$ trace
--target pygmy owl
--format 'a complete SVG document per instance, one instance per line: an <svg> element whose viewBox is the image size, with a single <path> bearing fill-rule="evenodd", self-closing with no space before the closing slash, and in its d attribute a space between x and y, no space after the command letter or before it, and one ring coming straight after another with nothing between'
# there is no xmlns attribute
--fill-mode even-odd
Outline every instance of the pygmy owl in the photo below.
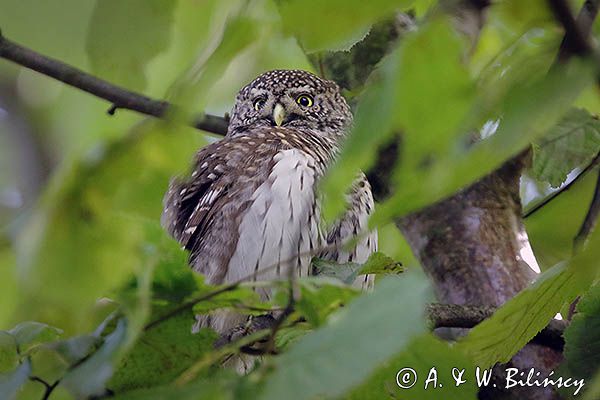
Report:
<svg viewBox="0 0 600 400"><path fill-rule="evenodd" d="M354 247L349 249L341 245L367 229L367 220L374 207L370 185L361 173L347 195L349 210L326 232L320 219L319 197L316 192L317 183L331 164L352 122L351 111L335 83L301 70L275 70L262 74L239 91L233 109L227 134L224 139L203 148L196 154L191 176L173 179L164 200L163 227L190 252L189 262L194 270L205 275L206 281L212 284L230 283L253 274L252 280L286 279L291 272L299 277L311 275L310 260L315 256L340 262L364 262L377 246L377 232L360 236ZM246 317L229 311L198 317L197 327L208 326L222 333L244 322ZM360 276L355 284L363 288L372 284L371 277ZM271 292L267 289L257 289L264 299L269 299Z"/></svg>

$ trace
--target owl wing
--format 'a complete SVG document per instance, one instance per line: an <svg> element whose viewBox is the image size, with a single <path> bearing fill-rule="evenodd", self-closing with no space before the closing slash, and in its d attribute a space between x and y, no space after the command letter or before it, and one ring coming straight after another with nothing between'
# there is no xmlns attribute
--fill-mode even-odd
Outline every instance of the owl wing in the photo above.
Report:
<svg viewBox="0 0 600 400"><path fill-rule="evenodd" d="M262 140L245 136L228 138L202 149L197 155L193 174L188 180L174 179L164 200L163 225L190 253L190 262L195 270L204 274L210 283L233 282L255 273L260 269L270 269L258 275L259 280L271 279L285 274L292 268L298 267L298 275L308 274L312 254L321 244L322 237L318 228L318 212L314 191L314 183L319 170L313 157L302 151L291 147L274 134L271 141L268 136Z"/></svg>
<svg viewBox="0 0 600 400"><path fill-rule="evenodd" d="M374 202L370 185L365 175L361 172L353 183L350 191L346 197L349 207L340 219L336 221L327 233L328 250L320 254L321 258L328 259L340 264L349 262L364 263L373 252L377 251L377 230L366 233L368 229L368 219L374 209ZM357 278L354 285L363 289L371 288L373 282L373 276L365 275ZM344 245L358 236L358 240L355 245L349 248Z"/></svg>

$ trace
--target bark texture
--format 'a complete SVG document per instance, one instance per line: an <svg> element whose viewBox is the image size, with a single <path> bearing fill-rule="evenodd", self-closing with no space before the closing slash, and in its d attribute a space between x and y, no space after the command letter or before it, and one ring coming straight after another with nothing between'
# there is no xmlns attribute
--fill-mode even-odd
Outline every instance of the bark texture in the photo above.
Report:
<svg viewBox="0 0 600 400"><path fill-rule="evenodd" d="M500 306L531 283L537 275L522 258L520 253L523 246L529 246L524 228L519 195L519 182L522 170L529 155L525 153L508 162L499 169L469 187L450 197L423 210L400 219L397 223L424 269L433 281L438 301L451 304L489 306ZM496 387L490 386L480 391L480 399L556 399L561 398L550 388L515 387L504 391L504 370L510 366L526 372L532 367L545 376L562 361L562 352L532 342L524 348L506 365L497 366L492 383L496 382ZM454 337L461 334L461 330L452 329L441 332L443 336Z"/></svg>

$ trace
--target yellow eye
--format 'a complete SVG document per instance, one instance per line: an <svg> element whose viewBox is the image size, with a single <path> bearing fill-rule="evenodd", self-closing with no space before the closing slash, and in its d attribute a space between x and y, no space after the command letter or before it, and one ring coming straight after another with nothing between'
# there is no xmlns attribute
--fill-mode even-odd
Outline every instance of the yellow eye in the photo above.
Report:
<svg viewBox="0 0 600 400"><path fill-rule="evenodd" d="M311 107L313 104L313 98L307 95L299 95L301 96L297 97L296 102L300 105L304 107Z"/></svg>
<svg viewBox="0 0 600 400"><path fill-rule="evenodd" d="M262 97L260 97L254 101L254 109L257 111L261 109L265 104L266 103L266 99Z"/></svg>

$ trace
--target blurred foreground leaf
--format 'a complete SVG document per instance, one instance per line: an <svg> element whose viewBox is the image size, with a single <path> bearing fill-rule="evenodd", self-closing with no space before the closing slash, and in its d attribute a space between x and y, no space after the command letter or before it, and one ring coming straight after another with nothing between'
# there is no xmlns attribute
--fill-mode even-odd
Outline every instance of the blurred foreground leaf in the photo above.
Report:
<svg viewBox="0 0 600 400"><path fill-rule="evenodd" d="M439 18L425 24L417 31L406 35L397 50L381 62L380 68L371 79L370 85L362 96L357 108L354 128L343 148L341 157L327 177L323 185L328 200L324 208L325 217L329 220L339 214L343 206L340 197L354 178L359 169L367 170L373 163L377 148L388 140L392 132L402 132L401 159L403 166L397 165L398 175L395 179L401 189L412 184L412 174L421 170L420 166L429 163L449 151L455 140L465 133L458 129L464 121L474 98L474 85L461 59L465 49L465 43L454 30L447 19ZM423 52L423 48L431 48L431 52ZM422 180L418 187L428 180ZM394 168L391 164L385 168Z"/></svg>
<svg viewBox="0 0 600 400"><path fill-rule="evenodd" d="M176 1L150 0L97 0L93 13L86 42L86 48L91 64L93 72L103 78L120 85L143 92L146 86L145 70L147 63L168 47L170 39L175 5Z"/></svg>
<svg viewBox="0 0 600 400"><path fill-rule="evenodd" d="M360 386L351 392L347 399L376 399L385 397L412 400L462 399L460 400L477 399L478 390L473 373L474 369L473 363L460 351L430 333L427 333L413 339L402 352L386 362L380 367ZM408 389L400 388L397 383L397 379L404 385L408 386L413 381L415 385ZM455 378L460 376L466 382L457 387ZM415 371L416 375L413 375L409 368ZM404 376L408 381L402 381Z"/></svg>
<svg viewBox="0 0 600 400"><path fill-rule="evenodd" d="M325 396L339 396L364 381L377 366L405 347L410 341L412 337L425 331L424 306L429 297L428 283L423 277L412 274L406 274L401 277L389 277L379 283L373 292L358 298L332 316L327 324L318 330L300 339L290 347L288 351L274 360L275 368L272 375L268 377L262 399L309 399L318 395ZM290 388L304 388L301 390L290 390ZM401 312L397 306L401 304Z"/></svg>
<svg viewBox="0 0 600 400"><path fill-rule="evenodd" d="M597 260L600 255L600 234L594 234L585 250L572 258L569 262L560 264L542 273L534 284L524 290L508 301L494 313L492 317L487 319L472 329L466 337L459 342L458 347L469 354L479 367L486 368L498 362L502 363L506 362L535 336L560 310L563 305L571 302L589 288L598 276L597 266Z"/></svg>
<svg viewBox="0 0 600 400"><path fill-rule="evenodd" d="M493 135L464 150L459 147L433 162L428 167L411 169L400 169L398 176L406 178L396 181L397 192L379 208L373 218L373 224L378 225L386 222L395 216L400 216L440 200L480 178L523 150L533 141L542 135L558 121L585 87L593 82L593 67L588 63L575 60L562 69L540 77L532 77L532 83L515 83L499 104L484 112L477 110L474 115L484 115L494 110L500 118L499 127Z"/></svg>
<svg viewBox="0 0 600 400"><path fill-rule="evenodd" d="M332 0L328 1L310 0L281 0L279 3L280 11L286 31L295 35L299 40L306 51L310 53L321 50L347 50L364 37L368 32L372 23L396 10L401 10L409 8L415 0L378 0L366 2L355 0Z"/></svg>
<svg viewBox="0 0 600 400"><path fill-rule="evenodd" d="M89 331L98 318L94 311L102 311L94 306L99 298L107 295L135 275L142 276L155 261L148 251L148 229L142 221L144 217L158 222L162 207L161 200L172 172L183 169L197 145L197 137L184 130L173 136L166 125L150 123L136 128L131 135L105 148L98 148L88 159L74 162L54 177L54 181L44 197L42 205L31 218L26 228L21 232L18 243L18 272L19 282L24 294L21 299L20 311L32 318L50 322L68 331Z"/></svg>
<svg viewBox="0 0 600 400"><path fill-rule="evenodd" d="M14 371L0 374L0 393L3 399L10 400L15 399L21 387L28 381L31 370L31 366L29 360L25 359Z"/></svg>
<svg viewBox="0 0 600 400"><path fill-rule="evenodd" d="M106 337L102 346L92 355L80 364L66 373L61 380L60 385L64 387L77 398L84 398L92 396L99 396L105 394L105 384L112 375L114 371L114 364L118 359L123 346L127 339L127 332L125 320L120 320L117 325L114 331Z"/></svg>

